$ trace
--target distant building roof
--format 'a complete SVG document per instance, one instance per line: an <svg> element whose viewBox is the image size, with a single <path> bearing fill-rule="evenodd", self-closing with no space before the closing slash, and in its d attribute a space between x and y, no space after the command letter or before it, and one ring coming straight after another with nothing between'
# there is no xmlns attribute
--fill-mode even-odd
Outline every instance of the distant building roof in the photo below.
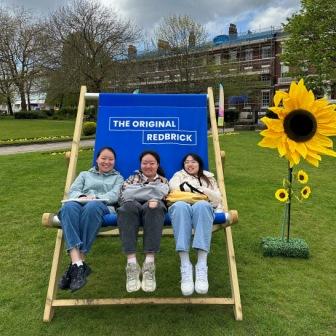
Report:
<svg viewBox="0 0 336 336"><path fill-rule="evenodd" d="M238 35L220 35L216 36L213 40L213 44L217 46L218 45L224 44L250 41L269 38L277 36L278 34L283 32L284 31L280 28L273 28L273 29L257 32L253 32L249 31L245 33Z"/></svg>

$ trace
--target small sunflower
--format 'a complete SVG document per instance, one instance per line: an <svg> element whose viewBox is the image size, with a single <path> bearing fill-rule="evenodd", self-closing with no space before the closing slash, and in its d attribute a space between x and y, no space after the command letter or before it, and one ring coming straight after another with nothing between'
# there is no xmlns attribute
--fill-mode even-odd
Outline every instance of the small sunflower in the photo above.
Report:
<svg viewBox="0 0 336 336"><path fill-rule="evenodd" d="M311 193L311 188L308 186L304 186L306 187L302 188L301 192L301 196L305 199L308 199Z"/></svg>
<svg viewBox="0 0 336 336"><path fill-rule="evenodd" d="M282 188L278 189L275 193L275 198L281 202L286 202L288 200L289 194L288 196L288 191L286 189Z"/></svg>
<svg viewBox="0 0 336 336"><path fill-rule="evenodd" d="M289 161L290 167L299 164L301 157L306 160L311 164L318 167L322 154L336 157L336 152L332 150L333 142L328 136L336 136L336 105L330 104L327 99L323 98L315 100L313 92L307 90L302 79L297 84L293 81L291 84L289 92L277 91L274 97L274 107L268 108L278 116L278 119L272 119L264 116L261 120L268 128L260 133L264 138L257 144L262 147L277 148L281 157L285 156Z"/></svg>
<svg viewBox="0 0 336 336"><path fill-rule="evenodd" d="M300 182L302 184L306 184L308 181L308 175L305 171L301 170L299 170L297 174L297 178L298 182Z"/></svg>

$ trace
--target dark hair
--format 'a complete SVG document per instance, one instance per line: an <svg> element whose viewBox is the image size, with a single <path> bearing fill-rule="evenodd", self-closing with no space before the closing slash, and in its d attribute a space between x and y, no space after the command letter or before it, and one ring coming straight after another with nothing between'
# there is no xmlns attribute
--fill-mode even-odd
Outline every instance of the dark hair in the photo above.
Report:
<svg viewBox="0 0 336 336"><path fill-rule="evenodd" d="M142 152L139 157L140 164L141 162L143 157L148 154L153 156L157 162L159 166L158 165L157 173L162 176L165 177L165 174L163 169L160 165L160 157L158 153L154 151L148 150L143 152Z"/></svg>
<svg viewBox="0 0 336 336"><path fill-rule="evenodd" d="M102 151L107 150L113 153L115 160L116 158L116 154L113 148L108 146L107 146L100 148L96 155L96 161L100 155L101 155ZM98 166L96 162L95 167L98 171Z"/></svg>
<svg viewBox="0 0 336 336"><path fill-rule="evenodd" d="M184 163L189 155L190 156L194 159L194 160L198 162L199 166L199 170L197 174L197 175L200 181L202 178L207 184L207 186L211 185L211 183L209 179L204 173L204 163L202 159L198 154L194 153L187 153L182 160L182 167L185 171L184 167Z"/></svg>

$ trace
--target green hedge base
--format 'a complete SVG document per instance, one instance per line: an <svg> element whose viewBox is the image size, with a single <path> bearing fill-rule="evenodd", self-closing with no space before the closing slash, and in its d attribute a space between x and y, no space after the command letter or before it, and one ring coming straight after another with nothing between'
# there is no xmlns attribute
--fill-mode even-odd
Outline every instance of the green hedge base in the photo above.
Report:
<svg viewBox="0 0 336 336"><path fill-rule="evenodd" d="M290 238L288 242L286 238L284 240L279 237L266 237L262 239L261 245L262 247L263 255L272 257L277 256L299 258L309 258L309 247L307 243L303 239L297 238Z"/></svg>

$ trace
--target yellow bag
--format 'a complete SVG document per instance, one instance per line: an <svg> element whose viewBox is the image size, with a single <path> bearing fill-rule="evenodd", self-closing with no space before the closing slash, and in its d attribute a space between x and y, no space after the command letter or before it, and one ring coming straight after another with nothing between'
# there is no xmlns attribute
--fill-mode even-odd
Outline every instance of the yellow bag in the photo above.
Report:
<svg viewBox="0 0 336 336"><path fill-rule="evenodd" d="M206 194L187 192L183 191L175 190L169 193L166 198L167 204L170 205L178 201L183 201L192 204L196 203L198 201L204 200L208 201L209 200Z"/></svg>

